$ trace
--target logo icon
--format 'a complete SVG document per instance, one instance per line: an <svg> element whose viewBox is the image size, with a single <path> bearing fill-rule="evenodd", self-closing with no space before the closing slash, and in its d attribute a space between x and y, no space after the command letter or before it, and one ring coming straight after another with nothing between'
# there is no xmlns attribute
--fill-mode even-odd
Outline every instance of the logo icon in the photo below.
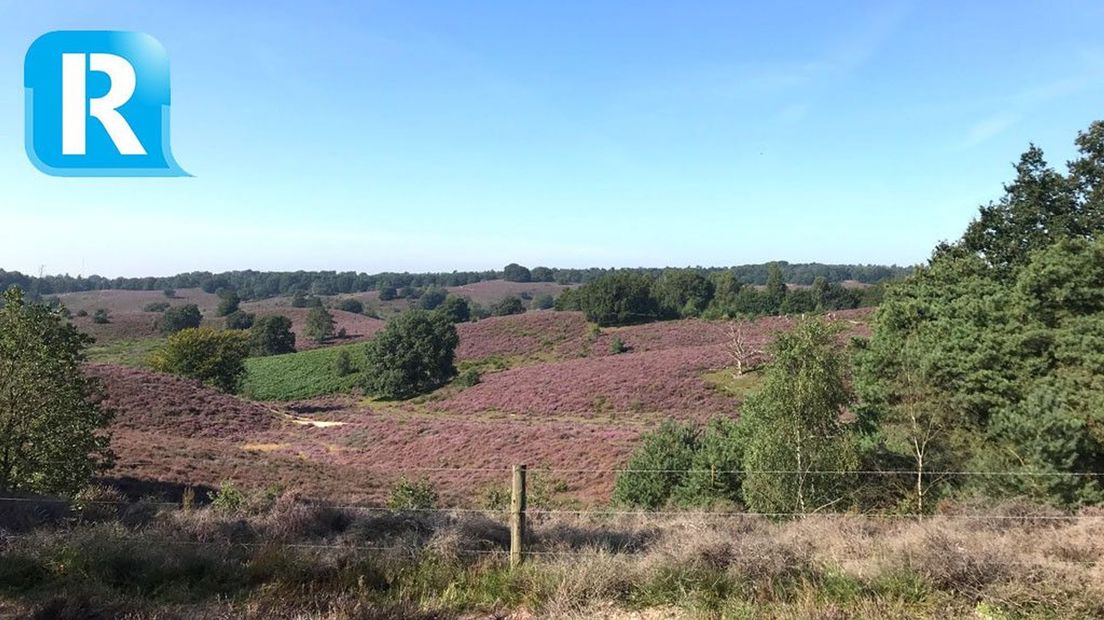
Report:
<svg viewBox="0 0 1104 620"><path fill-rule="evenodd" d="M25 103L25 147L30 160L41 171L54 176L189 176L175 163L170 149L169 130L170 85L168 56L157 39L142 33L111 31L56 31L45 34L33 42L26 55L24 69Z"/></svg>

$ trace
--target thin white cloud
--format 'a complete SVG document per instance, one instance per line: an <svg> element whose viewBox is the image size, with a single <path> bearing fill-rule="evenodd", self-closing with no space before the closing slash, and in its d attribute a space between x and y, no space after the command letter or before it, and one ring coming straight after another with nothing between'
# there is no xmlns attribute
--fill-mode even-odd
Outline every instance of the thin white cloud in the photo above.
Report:
<svg viewBox="0 0 1104 620"><path fill-rule="evenodd" d="M1022 114L1006 112L999 112L977 122L968 128L965 139L958 145L958 149L968 149L981 144L1003 133L1020 122L1023 118Z"/></svg>

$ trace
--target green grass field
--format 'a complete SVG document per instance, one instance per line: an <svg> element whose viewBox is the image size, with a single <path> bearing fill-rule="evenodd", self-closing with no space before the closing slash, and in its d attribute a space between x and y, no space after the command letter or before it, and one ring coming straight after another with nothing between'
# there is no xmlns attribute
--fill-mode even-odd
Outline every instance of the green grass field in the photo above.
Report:
<svg viewBox="0 0 1104 620"><path fill-rule="evenodd" d="M363 345L353 344L273 356L246 359L246 374L242 388L242 394L256 400L299 400L323 395L348 392L355 387L358 377L356 372L343 376L336 376L335 361L340 351L345 350L351 354L354 369L358 367L363 353Z"/></svg>
<svg viewBox="0 0 1104 620"><path fill-rule="evenodd" d="M119 340L91 346L87 351L87 357L90 362L139 367L147 366L148 358L156 349L165 343L165 339L160 337L148 337L135 339Z"/></svg>

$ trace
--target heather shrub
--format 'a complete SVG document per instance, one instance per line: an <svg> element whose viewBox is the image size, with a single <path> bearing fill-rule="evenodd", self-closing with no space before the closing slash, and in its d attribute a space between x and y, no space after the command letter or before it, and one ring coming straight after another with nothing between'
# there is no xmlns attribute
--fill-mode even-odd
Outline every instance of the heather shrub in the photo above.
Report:
<svg viewBox="0 0 1104 620"><path fill-rule="evenodd" d="M429 510L437 507L438 500L438 494L430 482L424 479L413 481L403 478L392 487L388 501L388 507L394 510L402 511L417 510Z"/></svg>

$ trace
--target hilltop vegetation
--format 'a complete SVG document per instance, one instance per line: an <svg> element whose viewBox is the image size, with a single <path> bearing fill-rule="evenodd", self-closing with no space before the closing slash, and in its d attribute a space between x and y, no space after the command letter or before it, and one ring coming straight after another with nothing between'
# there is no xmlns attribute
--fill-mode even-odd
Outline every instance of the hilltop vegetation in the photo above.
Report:
<svg viewBox="0 0 1104 620"><path fill-rule="evenodd" d="M351 272L318 271L275 272L239 271L220 273L194 272L167 277L109 278L93 275L88 277L63 275L36 277L0 269L0 290L17 285L34 297L82 291L109 290L154 291L198 288L209 294L231 289L242 299L260 299L293 294L329 295L388 290L394 295L400 289L422 289L461 286L491 280L502 279L513 282L555 282L561 284L585 283L612 272L629 272L656 277L668 270L653 268L621 269L555 269L536 267L531 270L513 263L502 271L431 273L388 273L370 274ZM870 284L900 277L908 273L908 268L876 265L834 265L815 263L793 264L780 261L781 275L788 282L810 286L818 276L829 282L853 281ZM767 284L768 263L730 267L714 267L694 270L708 273L727 272L740 281L756 285Z"/></svg>

